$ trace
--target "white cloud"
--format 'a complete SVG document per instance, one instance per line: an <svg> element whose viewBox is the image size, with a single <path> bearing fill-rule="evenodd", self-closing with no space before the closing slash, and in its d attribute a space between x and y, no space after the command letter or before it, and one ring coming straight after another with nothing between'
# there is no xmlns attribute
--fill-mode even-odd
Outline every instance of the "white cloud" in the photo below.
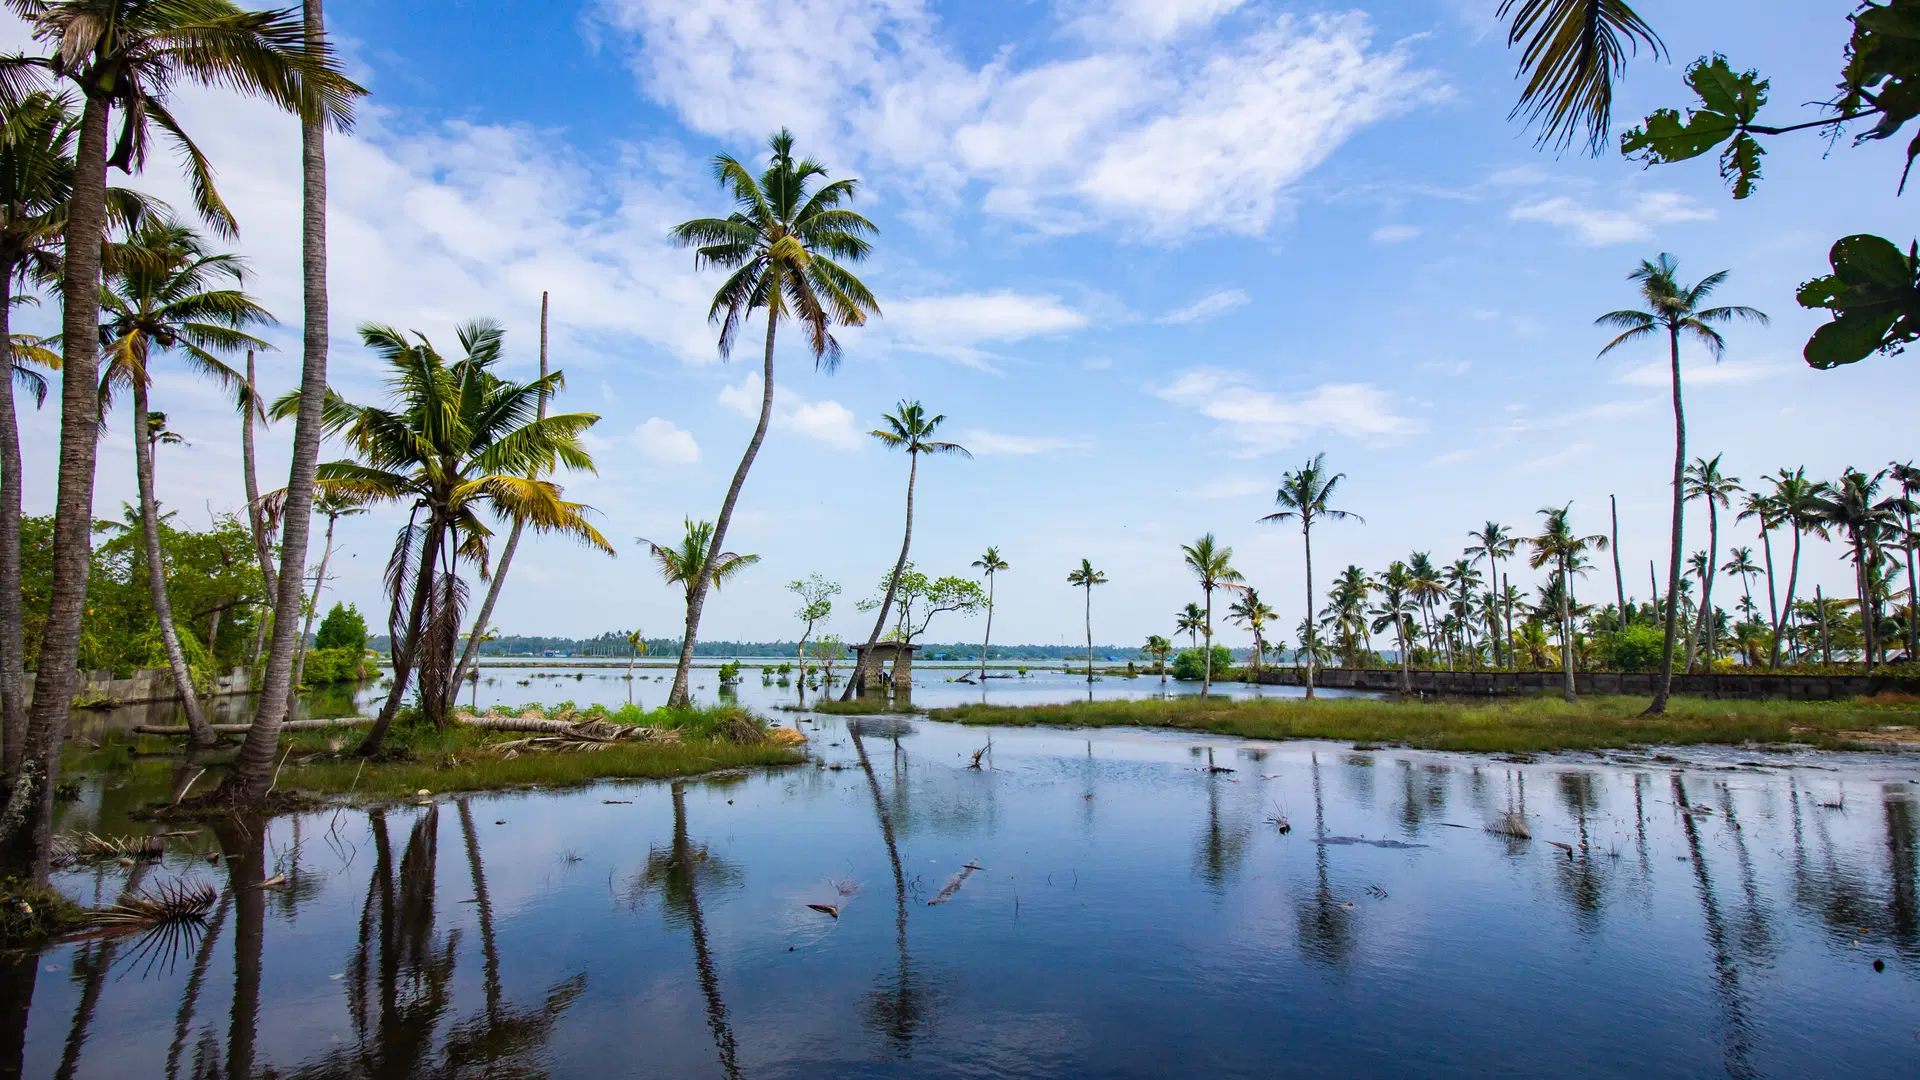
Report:
<svg viewBox="0 0 1920 1080"><path fill-rule="evenodd" d="M1583 245L1594 247L1650 240L1658 225L1714 220L1718 213L1712 209L1695 206L1691 198L1674 192L1650 192L1639 196L1623 209L1605 209L1589 207L1567 195L1523 202L1514 206L1509 213L1510 220L1518 222L1538 222L1561 226Z"/></svg>
<svg viewBox="0 0 1920 1080"><path fill-rule="evenodd" d="M1286 448L1313 434L1391 438L1418 431L1421 425L1394 412L1387 393L1369 384L1325 384L1303 394L1283 395L1255 388L1244 374L1199 367L1181 374L1173 383L1153 391L1164 400L1195 410L1221 423L1221 433L1239 446L1238 456L1253 457Z"/></svg>
<svg viewBox="0 0 1920 1080"><path fill-rule="evenodd" d="M956 436L956 440L976 456L1022 456L1048 454L1088 449L1092 444L1091 439L1047 436L1029 436L994 432L982 429L969 429Z"/></svg>
<svg viewBox="0 0 1920 1080"><path fill-rule="evenodd" d="M1085 7L1085 13L1072 24L1080 33L1095 39L1118 37L1154 40L1165 39L1190 30L1206 27L1221 17L1243 6L1248 0L1093 0L1073 7Z"/></svg>
<svg viewBox="0 0 1920 1080"><path fill-rule="evenodd" d="M1769 362L1732 360L1716 363L1688 364L1683 371L1684 383L1687 387L1750 382L1781 376L1793 368ZM1626 385L1667 388L1672 381L1669 362L1654 361L1621 371L1613 381Z"/></svg>
<svg viewBox="0 0 1920 1080"><path fill-rule="evenodd" d="M659 417L651 417L635 429L634 439L642 455L657 464L677 465L695 464L701 460L701 451L692 434Z"/></svg>
<svg viewBox="0 0 1920 1080"><path fill-rule="evenodd" d="M1382 245L1394 245L1414 239L1421 235L1421 231L1418 227L1402 224L1381 226L1372 231L1371 238L1374 243Z"/></svg>
<svg viewBox="0 0 1920 1080"><path fill-rule="evenodd" d="M776 386L771 426L777 429L791 431L842 449L853 449L860 445L860 434L855 427L853 412L834 400L808 401L784 386ZM755 373L739 385L723 387L718 396L719 403L751 418L757 418L763 397L763 380Z"/></svg>
<svg viewBox="0 0 1920 1080"><path fill-rule="evenodd" d="M1241 5L1234 0L1112 0L1100 10L1115 33L1089 36L1089 52L1019 67L1010 47L975 67L939 37L939 19L919 0L600 0L602 18L637 41L633 63L648 94L674 109L690 128L722 137L760 138L770 125L764 103L780 102L781 119L830 160L898 170L945 199L957 199L971 182L983 185L983 208L1045 233L1077 232L1116 222L1120 238L1177 239L1195 232L1261 233L1283 206L1283 192L1358 130L1437 92L1402 48L1375 50L1366 16L1264 16L1230 38L1185 44L1186 33Z"/></svg>
<svg viewBox="0 0 1920 1080"><path fill-rule="evenodd" d="M1191 498L1214 500L1242 499L1271 493L1273 487L1269 482L1249 477L1224 477L1209 481L1184 493Z"/></svg>
<svg viewBox="0 0 1920 1080"><path fill-rule="evenodd" d="M1163 324L1186 324L1209 320L1250 303L1250 298L1244 290L1235 288L1217 291L1185 307L1170 312L1156 320Z"/></svg>
<svg viewBox="0 0 1920 1080"><path fill-rule="evenodd" d="M996 354L979 348L983 344L1002 343L1066 333L1083 328L1090 321L1088 314L1065 305L1058 296L1025 294L1003 289L989 292L927 297L892 302L885 308L885 321L875 325L882 339L906 349L943 357L991 371Z"/></svg>

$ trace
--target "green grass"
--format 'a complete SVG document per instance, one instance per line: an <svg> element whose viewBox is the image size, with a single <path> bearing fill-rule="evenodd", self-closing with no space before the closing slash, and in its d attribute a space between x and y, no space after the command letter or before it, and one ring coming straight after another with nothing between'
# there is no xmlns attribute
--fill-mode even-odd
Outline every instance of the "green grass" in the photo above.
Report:
<svg viewBox="0 0 1920 1080"><path fill-rule="evenodd" d="M9 878L0 878L0 946L13 947L33 945L86 924L87 912L67 897L50 888L25 883Z"/></svg>
<svg viewBox="0 0 1920 1080"><path fill-rule="evenodd" d="M1740 701L1674 698L1665 717L1640 718L1646 698L1590 697L1573 704L1545 697L1466 703L1418 703L1346 698L1230 701L1185 697L1166 700L1086 702L1031 706L966 705L930 711L929 718L972 725L1167 728L1271 739L1303 738L1398 744L1430 749L1485 752L1527 752L1662 745L1770 743L1802 743L1829 748L1860 748L1871 744L1857 734L1892 725L1920 726L1920 703L1912 700L1833 702Z"/></svg>

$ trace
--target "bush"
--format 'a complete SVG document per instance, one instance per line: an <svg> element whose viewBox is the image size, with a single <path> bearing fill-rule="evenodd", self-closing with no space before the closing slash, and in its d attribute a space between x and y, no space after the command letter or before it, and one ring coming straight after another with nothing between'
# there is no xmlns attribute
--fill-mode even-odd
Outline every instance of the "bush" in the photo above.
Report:
<svg viewBox="0 0 1920 1080"><path fill-rule="evenodd" d="M1664 641L1663 630L1647 623L1634 623L1624 629L1611 634L1602 645L1602 658L1608 670L1627 672L1651 670L1660 663Z"/></svg>
<svg viewBox="0 0 1920 1080"><path fill-rule="evenodd" d="M344 605L336 603L323 620L315 635L314 648L320 650L348 649L357 657L364 651L368 637L367 627L364 619L352 604ZM310 653L309 666L313 662Z"/></svg>
<svg viewBox="0 0 1920 1080"><path fill-rule="evenodd" d="M730 686L738 683L740 676L740 665L734 661L728 661L720 666L717 671L719 683L723 686Z"/></svg>
<svg viewBox="0 0 1920 1080"><path fill-rule="evenodd" d="M1202 649L1189 649L1181 651L1175 659L1170 671L1175 679L1185 681L1200 681L1206 676L1206 656ZM1225 646L1216 644L1212 648L1212 672L1215 679L1222 676L1233 668L1231 651Z"/></svg>
<svg viewBox="0 0 1920 1080"><path fill-rule="evenodd" d="M363 650L354 648L312 648L307 654L302 676L304 683L309 686L316 686L347 682L357 682L364 678L365 673L362 664Z"/></svg>

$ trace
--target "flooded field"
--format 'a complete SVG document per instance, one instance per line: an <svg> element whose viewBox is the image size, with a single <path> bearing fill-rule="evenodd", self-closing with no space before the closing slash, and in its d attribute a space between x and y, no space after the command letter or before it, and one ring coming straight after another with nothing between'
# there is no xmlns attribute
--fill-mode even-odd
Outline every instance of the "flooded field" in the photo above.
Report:
<svg viewBox="0 0 1920 1080"><path fill-rule="evenodd" d="M912 720L807 720L817 761L787 770L682 783L607 784L566 792L450 797L228 825L171 838L163 861L66 870L59 884L96 903L175 880L218 891L206 925L171 935L75 942L0 967L0 1074L34 1076L1086 1076L1229 1075L1912 1076L1920 1031L1920 762L1889 756L1697 750L1681 756L1568 754L1529 762L1315 743L1263 744L1161 733L978 729ZM63 810L63 828L150 832L123 814L134 793L93 784ZM582 705L627 686L590 675L563 688ZM505 700L561 700L507 681ZM1147 679L1095 685L1158 692Z"/></svg>

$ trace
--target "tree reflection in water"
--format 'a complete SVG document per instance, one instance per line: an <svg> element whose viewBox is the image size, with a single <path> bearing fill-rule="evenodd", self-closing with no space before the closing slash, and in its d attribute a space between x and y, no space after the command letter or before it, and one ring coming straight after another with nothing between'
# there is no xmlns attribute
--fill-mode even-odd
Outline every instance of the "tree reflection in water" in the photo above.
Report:
<svg viewBox="0 0 1920 1080"><path fill-rule="evenodd" d="M1208 806L1207 819L1197 840L1194 864L1195 871L1218 898L1224 896L1225 887L1237 873L1244 859L1251 828L1245 821L1222 822L1220 799L1223 781L1221 774L1209 773L1206 779Z"/></svg>
<svg viewBox="0 0 1920 1080"><path fill-rule="evenodd" d="M665 849L651 848L646 865L630 888L630 900L636 902L649 894L659 893L668 923L685 925L692 939L697 974L705 1000L708 1024L713 1036L723 1071L730 1078L739 1076L736 1042L719 988L717 972L710 951L700 897L701 888L735 888L743 879L738 869L710 853L706 845L691 843L687 825L684 783L674 782L671 787L674 822L671 845Z"/></svg>
<svg viewBox="0 0 1920 1080"><path fill-rule="evenodd" d="M1603 911L1604 875L1593 859L1589 822L1599 805L1594 774L1583 770L1558 773L1557 782L1562 805L1576 821L1577 845L1563 857L1554 859L1559 884L1573 908L1579 934L1590 936L1599 930Z"/></svg>
<svg viewBox="0 0 1920 1080"><path fill-rule="evenodd" d="M884 1035L899 1056L910 1057L912 1042L931 1017L935 997L922 988L909 955L907 931L907 883L899 853L893 820L862 738L862 725L855 720L847 727L867 781L894 878L897 967L891 978L883 976L878 989L868 995L869 1024ZM905 800L904 787L896 782L895 801Z"/></svg>
<svg viewBox="0 0 1920 1080"><path fill-rule="evenodd" d="M1715 987L1722 1015L1725 1063L1729 1075L1737 1078L1758 1075L1752 1064L1752 1036L1751 1025L1727 928L1702 846L1696 814L1692 813L1682 775L1676 771L1671 779L1674 804L1678 807L1695 877L1696 888L1703 915L1704 927L1715 973Z"/></svg>
<svg viewBox="0 0 1920 1080"><path fill-rule="evenodd" d="M1881 805L1889 883L1885 898L1877 896L1871 872L1837 849L1827 823L1828 815L1852 812L1853 802L1840 809L1825 808L1795 784L1791 796L1794 843L1794 898L1797 906L1820 919L1834 943L1844 945L1855 940L1885 940L1909 962L1920 962L1920 898L1916 898L1916 879L1920 877L1920 827L1910 794L1891 786L1883 791ZM1809 854L1803 815L1810 819L1819 849L1817 858Z"/></svg>
<svg viewBox="0 0 1920 1080"><path fill-rule="evenodd" d="M1311 755L1311 772L1315 811L1315 849L1317 884L1314 894L1300 905L1298 939L1301 948L1309 959L1331 966L1344 966L1354 952L1353 920L1354 912L1350 904L1335 897L1330 887L1329 864L1329 845L1323 842L1327 836L1324 817L1323 789L1318 758L1316 752Z"/></svg>

